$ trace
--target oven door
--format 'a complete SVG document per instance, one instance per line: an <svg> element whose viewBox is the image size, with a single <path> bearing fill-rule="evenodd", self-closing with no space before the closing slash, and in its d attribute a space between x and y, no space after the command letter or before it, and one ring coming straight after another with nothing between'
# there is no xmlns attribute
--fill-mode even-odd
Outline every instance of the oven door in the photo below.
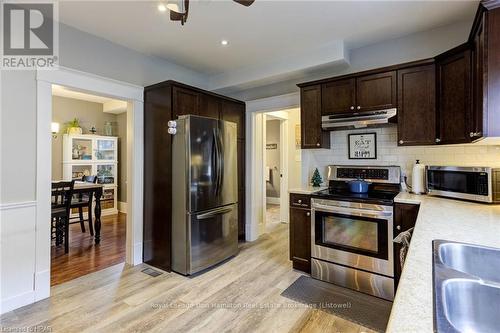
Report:
<svg viewBox="0 0 500 333"><path fill-rule="evenodd" d="M312 234L311 243L312 257L322 260L391 277L393 276L393 246L392 242L393 214L393 206L387 206L349 202L343 202L330 200L312 199L312 219L311 228Z"/></svg>

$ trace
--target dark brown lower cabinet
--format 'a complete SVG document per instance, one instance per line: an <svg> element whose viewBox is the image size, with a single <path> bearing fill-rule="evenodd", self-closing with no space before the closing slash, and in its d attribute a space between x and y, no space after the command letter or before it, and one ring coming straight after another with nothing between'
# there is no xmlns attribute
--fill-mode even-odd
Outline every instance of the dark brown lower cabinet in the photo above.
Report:
<svg viewBox="0 0 500 333"><path fill-rule="evenodd" d="M290 241L290 259L293 263L293 268L299 270L310 273L311 269L311 214L310 207L298 208L294 208L290 204L290 235L289 233ZM290 194L290 203L294 202L294 194Z"/></svg>
<svg viewBox="0 0 500 333"><path fill-rule="evenodd" d="M418 213L420 207L419 205L411 204L396 203L394 206L394 225L393 234L395 238L398 234L414 227L417 219ZM400 257L401 245L394 242L394 270L395 290L397 288L401 274L402 269L400 261Z"/></svg>

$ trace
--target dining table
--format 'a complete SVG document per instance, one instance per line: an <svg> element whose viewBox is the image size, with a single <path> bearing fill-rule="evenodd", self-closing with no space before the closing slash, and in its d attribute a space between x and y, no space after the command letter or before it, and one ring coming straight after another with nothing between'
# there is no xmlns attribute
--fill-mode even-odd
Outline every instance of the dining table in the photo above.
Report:
<svg viewBox="0 0 500 333"><path fill-rule="evenodd" d="M90 224L93 219L94 230L95 243L99 245L101 236L100 234L101 228L101 198L103 194L103 184L98 184L80 181L75 181L74 186L73 193L80 195L88 195L90 204L89 205L88 217ZM93 196L95 200L94 215L94 220L91 213L92 208Z"/></svg>

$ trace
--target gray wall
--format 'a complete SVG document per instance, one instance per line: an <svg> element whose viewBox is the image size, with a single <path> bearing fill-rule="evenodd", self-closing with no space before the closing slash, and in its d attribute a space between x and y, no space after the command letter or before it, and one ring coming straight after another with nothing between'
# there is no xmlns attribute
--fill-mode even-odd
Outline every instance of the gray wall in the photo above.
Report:
<svg viewBox="0 0 500 333"><path fill-rule="evenodd" d="M74 118L78 118L84 134L89 134L89 129L95 125L98 135L104 135L104 123L108 121L113 123L113 135L118 137L118 146L119 150L118 159L118 201L126 202L126 174L127 170L126 149L126 134L127 132L126 113L118 115L109 113L104 113L102 104L98 103L57 96L53 96L52 101L53 105L52 110L52 121L60 123L61 127L60 133L57 137L52 139L52 179L57 180L62 179L63 175L62 167L63 147L63 136L66 127L65 124Z"/></svg>

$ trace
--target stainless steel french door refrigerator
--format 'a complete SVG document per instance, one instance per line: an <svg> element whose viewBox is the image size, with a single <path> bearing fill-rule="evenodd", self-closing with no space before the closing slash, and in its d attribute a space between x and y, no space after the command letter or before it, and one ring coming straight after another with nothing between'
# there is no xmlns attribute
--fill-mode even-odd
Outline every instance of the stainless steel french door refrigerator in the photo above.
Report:
<svg viewBox="0 0 500 333"><path fill-rule="evenodd" d="M185 115L176 120L176 132L173 137L172 156L172 267L174 271L184 275L193 274L215 265L238 253L238 248L237 142L237 123L190 115Z"/></svg>

